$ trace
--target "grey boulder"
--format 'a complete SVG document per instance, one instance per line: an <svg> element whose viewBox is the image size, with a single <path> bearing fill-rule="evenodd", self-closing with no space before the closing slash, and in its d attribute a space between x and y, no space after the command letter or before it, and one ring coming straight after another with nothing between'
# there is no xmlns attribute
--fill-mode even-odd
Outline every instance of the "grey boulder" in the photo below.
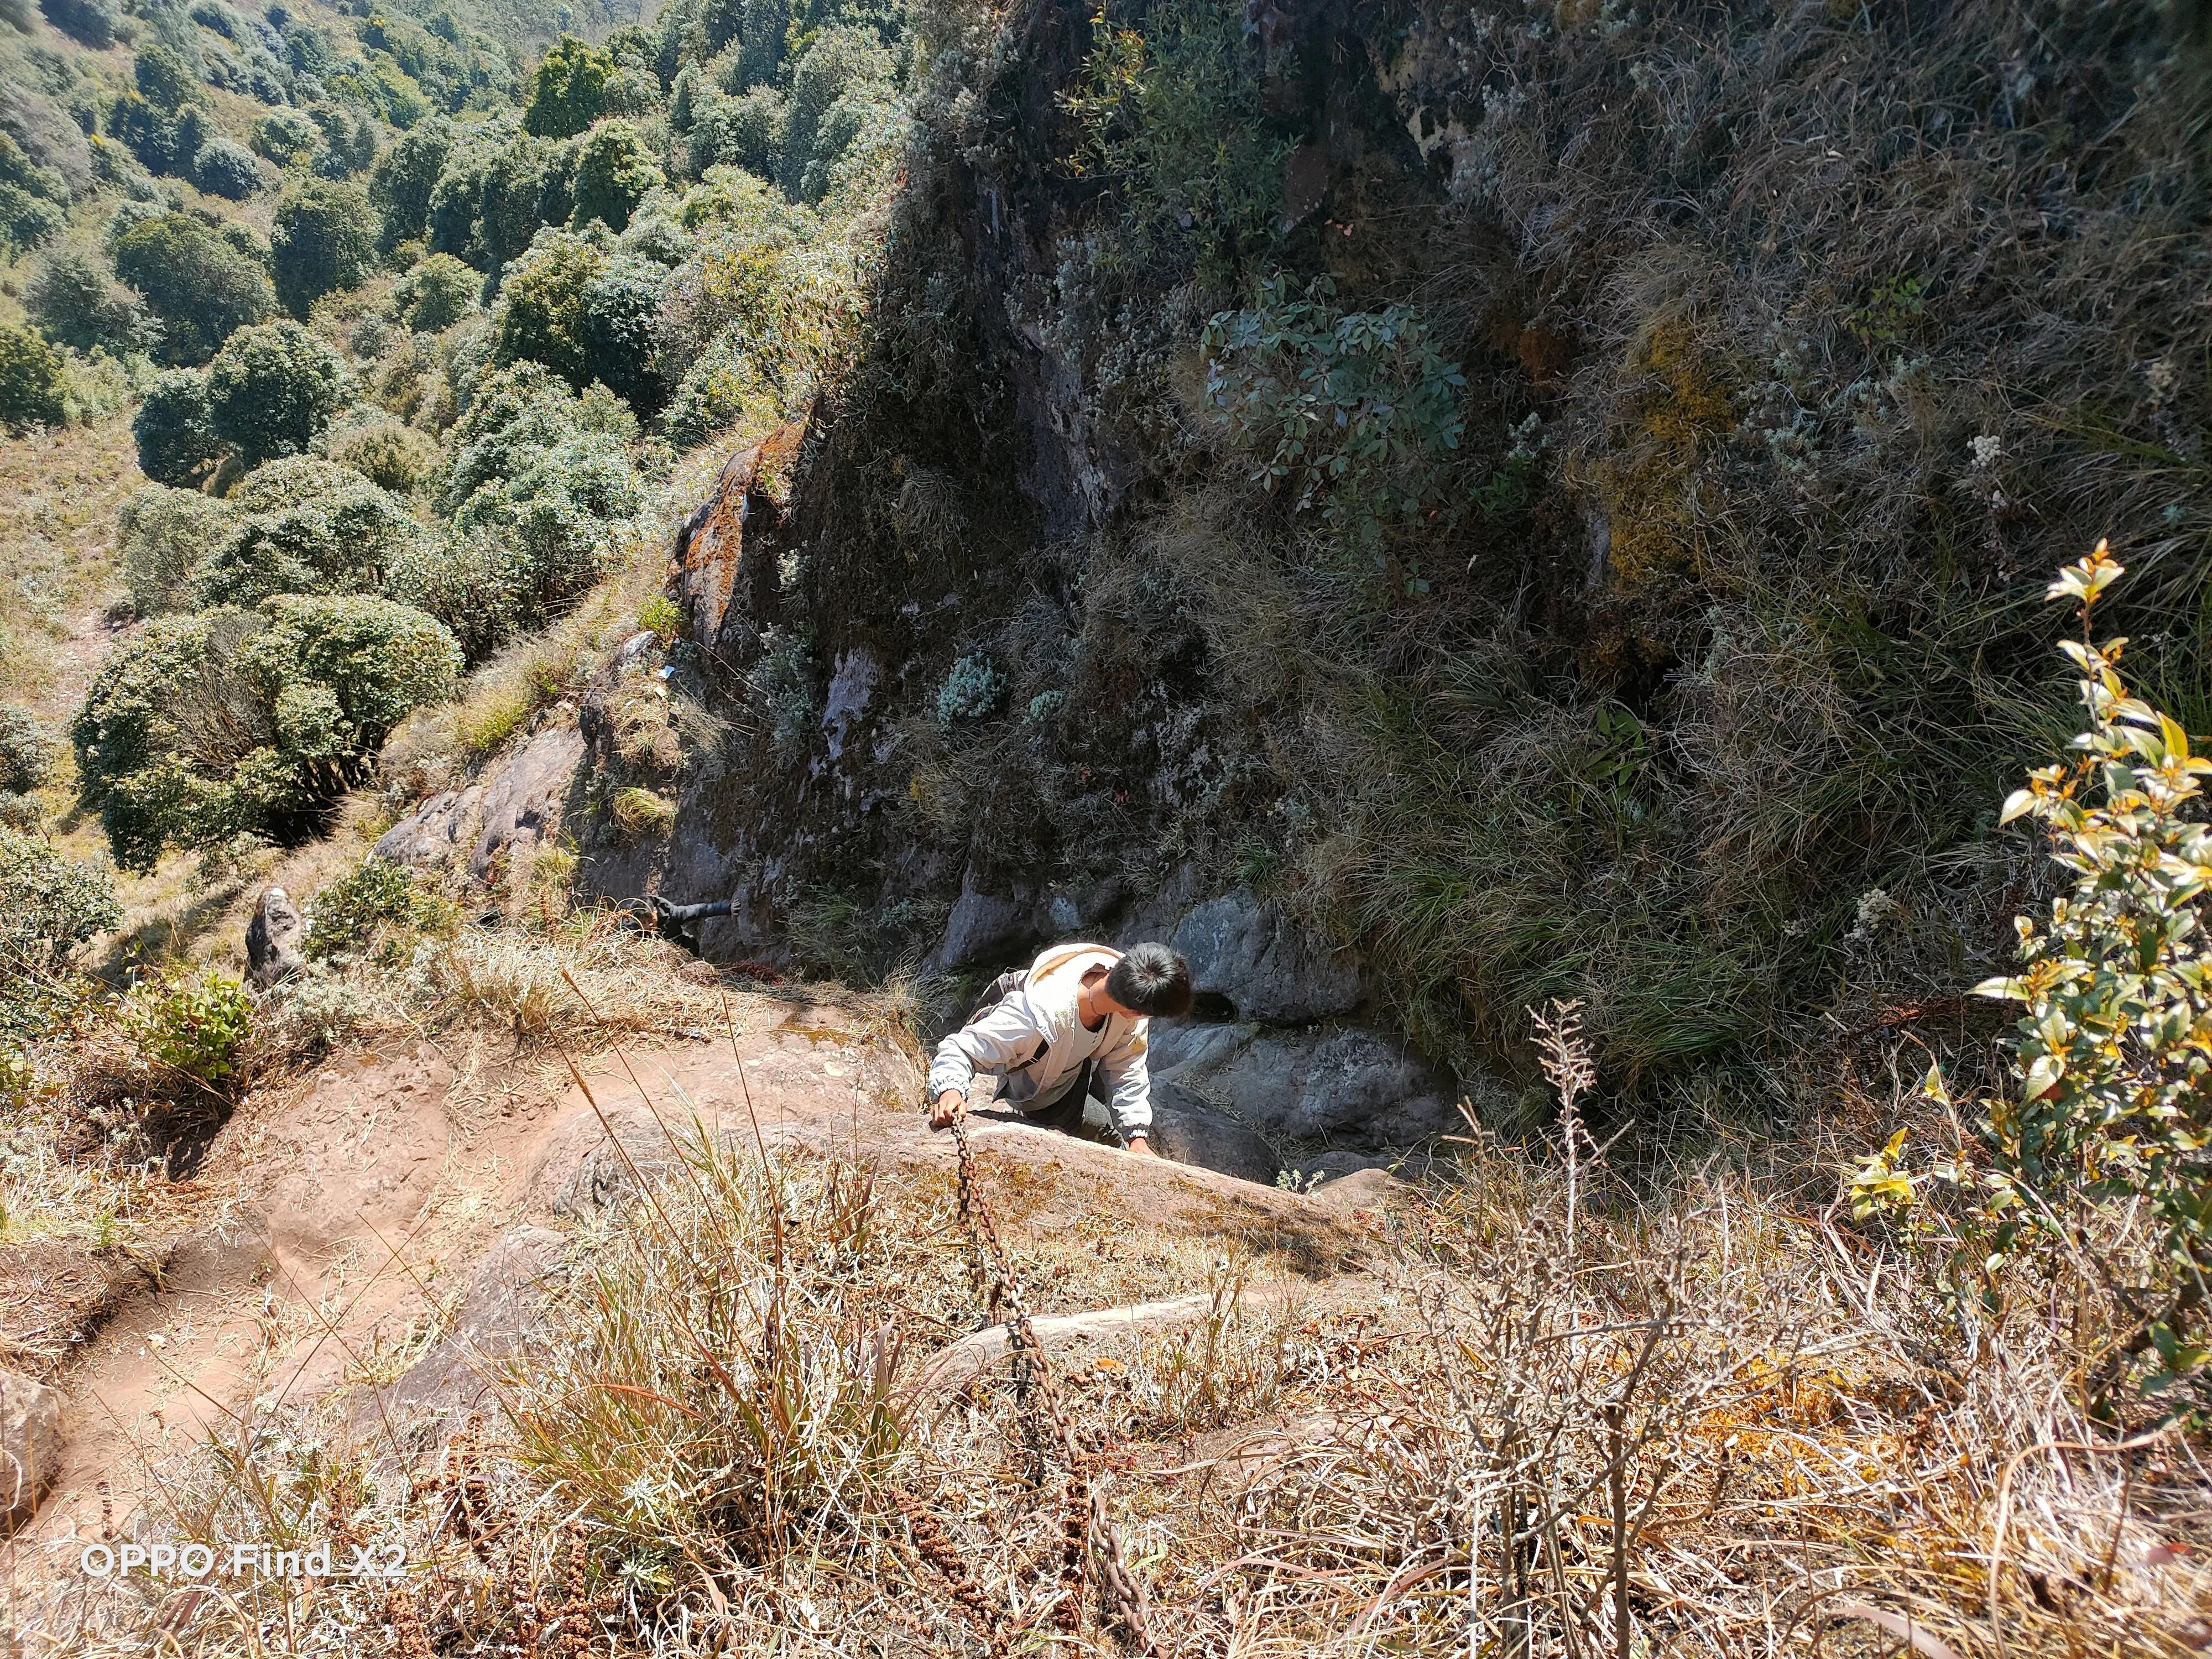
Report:
<svg viewBox="0 0 2212 1659"><path fill-rule="evenodd" d="M299 970L303 964L304 926L301 914L283 887L272 885L261 895L245 934L248 981L258 988L266 989Z"/></svg>
<svg viewBox="0 0 2212 1659"><path fill-rule="evenodd" d="M58 1474L63 1451L61 1396L54 1390L12 1371L0 1370L0 1532L10 1530L29 1518Z"/></svg>
<svg viewBox="0 0 2212 1659"><path fill-rule="evenodd" d="M1455 1083L1408 1049L1367 1030L1348 1027L1310 1031L1273 1030L1255 1025L1213 1025L1163 1022L1152 1027L1149 1063L1156 1085L1164 1081L1272 1137L1371 1152L1413 1146L1459 1124Z"/></svg>
<svg viewBox="0 0 2212 1659"><path fill-rule="evenodd" d="M1170 942L1188 960L1195 988L1227 998L1235 1019L1272 1024L1303 1024L1346 1014L1358 1003L1360 993L1357 958L1328 951L1276 906L1263 903L1249 892L1238 891L1206 901L1183 915Z"/></svg>
<svg viewBox="0 0 2212 1659"><path fill-rule="evenodd" d="M1177 1163L1201 1167L1261 1184L1273 1184L1281 1166L1274 1151L1259 1133L1170 1081L1155 1085L1151 1139L1154 1152Z"/></svg>

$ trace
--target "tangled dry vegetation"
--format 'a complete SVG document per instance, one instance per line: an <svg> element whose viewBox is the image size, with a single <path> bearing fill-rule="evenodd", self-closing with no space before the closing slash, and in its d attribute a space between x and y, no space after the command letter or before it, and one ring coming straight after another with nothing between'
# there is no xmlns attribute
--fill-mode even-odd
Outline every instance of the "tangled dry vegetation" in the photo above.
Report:
<svg viewBox="0 0 2212 1659"><path fill-rule="evenodd" d="M957 1193L945 1179L894 1180L858 1155L782 1155L689 1128L684 1101L661 1101L683 1159L612 1231L574 1250L532 1352L498 1370L497 1409L427 1455L307 1414L252 1423L167 1470L144 1530L167 1538L403 1546L404 1577L265 1581L222 1593L173 1582L74 1586L46 1622L68 1652L213 1654L952 1654L1128 1650L1133 1619L1099 1587L1106 1531L1140 1594L1152 1651L1175 1655L2013 1653L2187 1654L2212 1634L2212 1577L2189 1545L2212 1512L2212 1473L2173 1430L2086 1421L2071 1406L2094 1288L2017 1272L1986 1306L1948 1296L1928 1257L1854 1225L1808 1145L1710 1143L1702 1158L1632 1169L1619 1157L1563 1161L1470 1142L1453 1182L1397 1210L1354 1279L1275 1285L1289 1262L1122 1226L1081 1237L1010 1231L1010 1270L1038 1314L1210 1289L1195 1325L1055 1358L1051 1382L1079 1455L1047 1431L1035 1370L950 1378L934 1359L982 1319ZM1016 1170L986 1161L978 1179L1002 1217L1021 1213Z"/></svg>

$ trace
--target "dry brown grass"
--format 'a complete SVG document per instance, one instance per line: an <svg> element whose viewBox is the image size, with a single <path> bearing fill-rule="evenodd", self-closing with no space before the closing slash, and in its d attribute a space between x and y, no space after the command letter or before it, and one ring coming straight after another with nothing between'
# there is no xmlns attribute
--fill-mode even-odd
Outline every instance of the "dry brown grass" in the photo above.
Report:
<svg viewBox="0 0 2212 1659"><path fill-rule="evenodd" d="M0 441L0 698L27 703L52 724L65 719L73 709L106 640L100 613L120 592L111 569L115 509L142 483L127 412L90 427L56 428Z"/></svg>

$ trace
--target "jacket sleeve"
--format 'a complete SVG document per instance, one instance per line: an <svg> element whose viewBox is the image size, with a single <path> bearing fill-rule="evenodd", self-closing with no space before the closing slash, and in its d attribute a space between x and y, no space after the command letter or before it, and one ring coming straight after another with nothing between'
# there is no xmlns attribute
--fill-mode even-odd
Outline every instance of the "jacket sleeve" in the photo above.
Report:
<svg viewBox="0 0 2212 1659"><path fill-rule="evenodd" d="M980 1019L946 1036L935 1051L927 1085L928 1100L933 1102L949 1090L966 1094L977 1071L1004 1074L1030 1059L1047 1040L1024 996L1018 994L1004 1000Z"/></svg>
<svg viewBox="0 0 2212 1659"><path fill-rule="evenodd" d="M1099 1062L1109 1088L1109 1103L1114 1123L1124 1138L1150 1130L1153 1115L1150 1089L1146 1036L1141 1032L1133 1032Z"/></svg>

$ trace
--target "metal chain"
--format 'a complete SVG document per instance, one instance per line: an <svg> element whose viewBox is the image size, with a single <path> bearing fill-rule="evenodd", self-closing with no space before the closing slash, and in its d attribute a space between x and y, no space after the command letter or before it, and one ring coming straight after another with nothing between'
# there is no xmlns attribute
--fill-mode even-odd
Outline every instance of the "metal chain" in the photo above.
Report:
<svg viewBox="0 0 2212 1659"><path fill-rule="evenodd" d="M1137 1654L1155 1654L1146 1595L1127 1567L1118 1530L1107 1514L1093 1460L1083 1447L1057 1389L1043 1344L1036 1333L981 1184L973 1148L961 1116L951 1123L957 1152L960 1212L968 1233L987 1315L1002 1307L1016 1368L1018 1395L1032 1412L1040 1401L1072 1483L1083 1488L1088 1518L1088 1542L1098 1571L1103 1597ZM1072 1589L1079 1595L1079 1576Z"/></svg>

